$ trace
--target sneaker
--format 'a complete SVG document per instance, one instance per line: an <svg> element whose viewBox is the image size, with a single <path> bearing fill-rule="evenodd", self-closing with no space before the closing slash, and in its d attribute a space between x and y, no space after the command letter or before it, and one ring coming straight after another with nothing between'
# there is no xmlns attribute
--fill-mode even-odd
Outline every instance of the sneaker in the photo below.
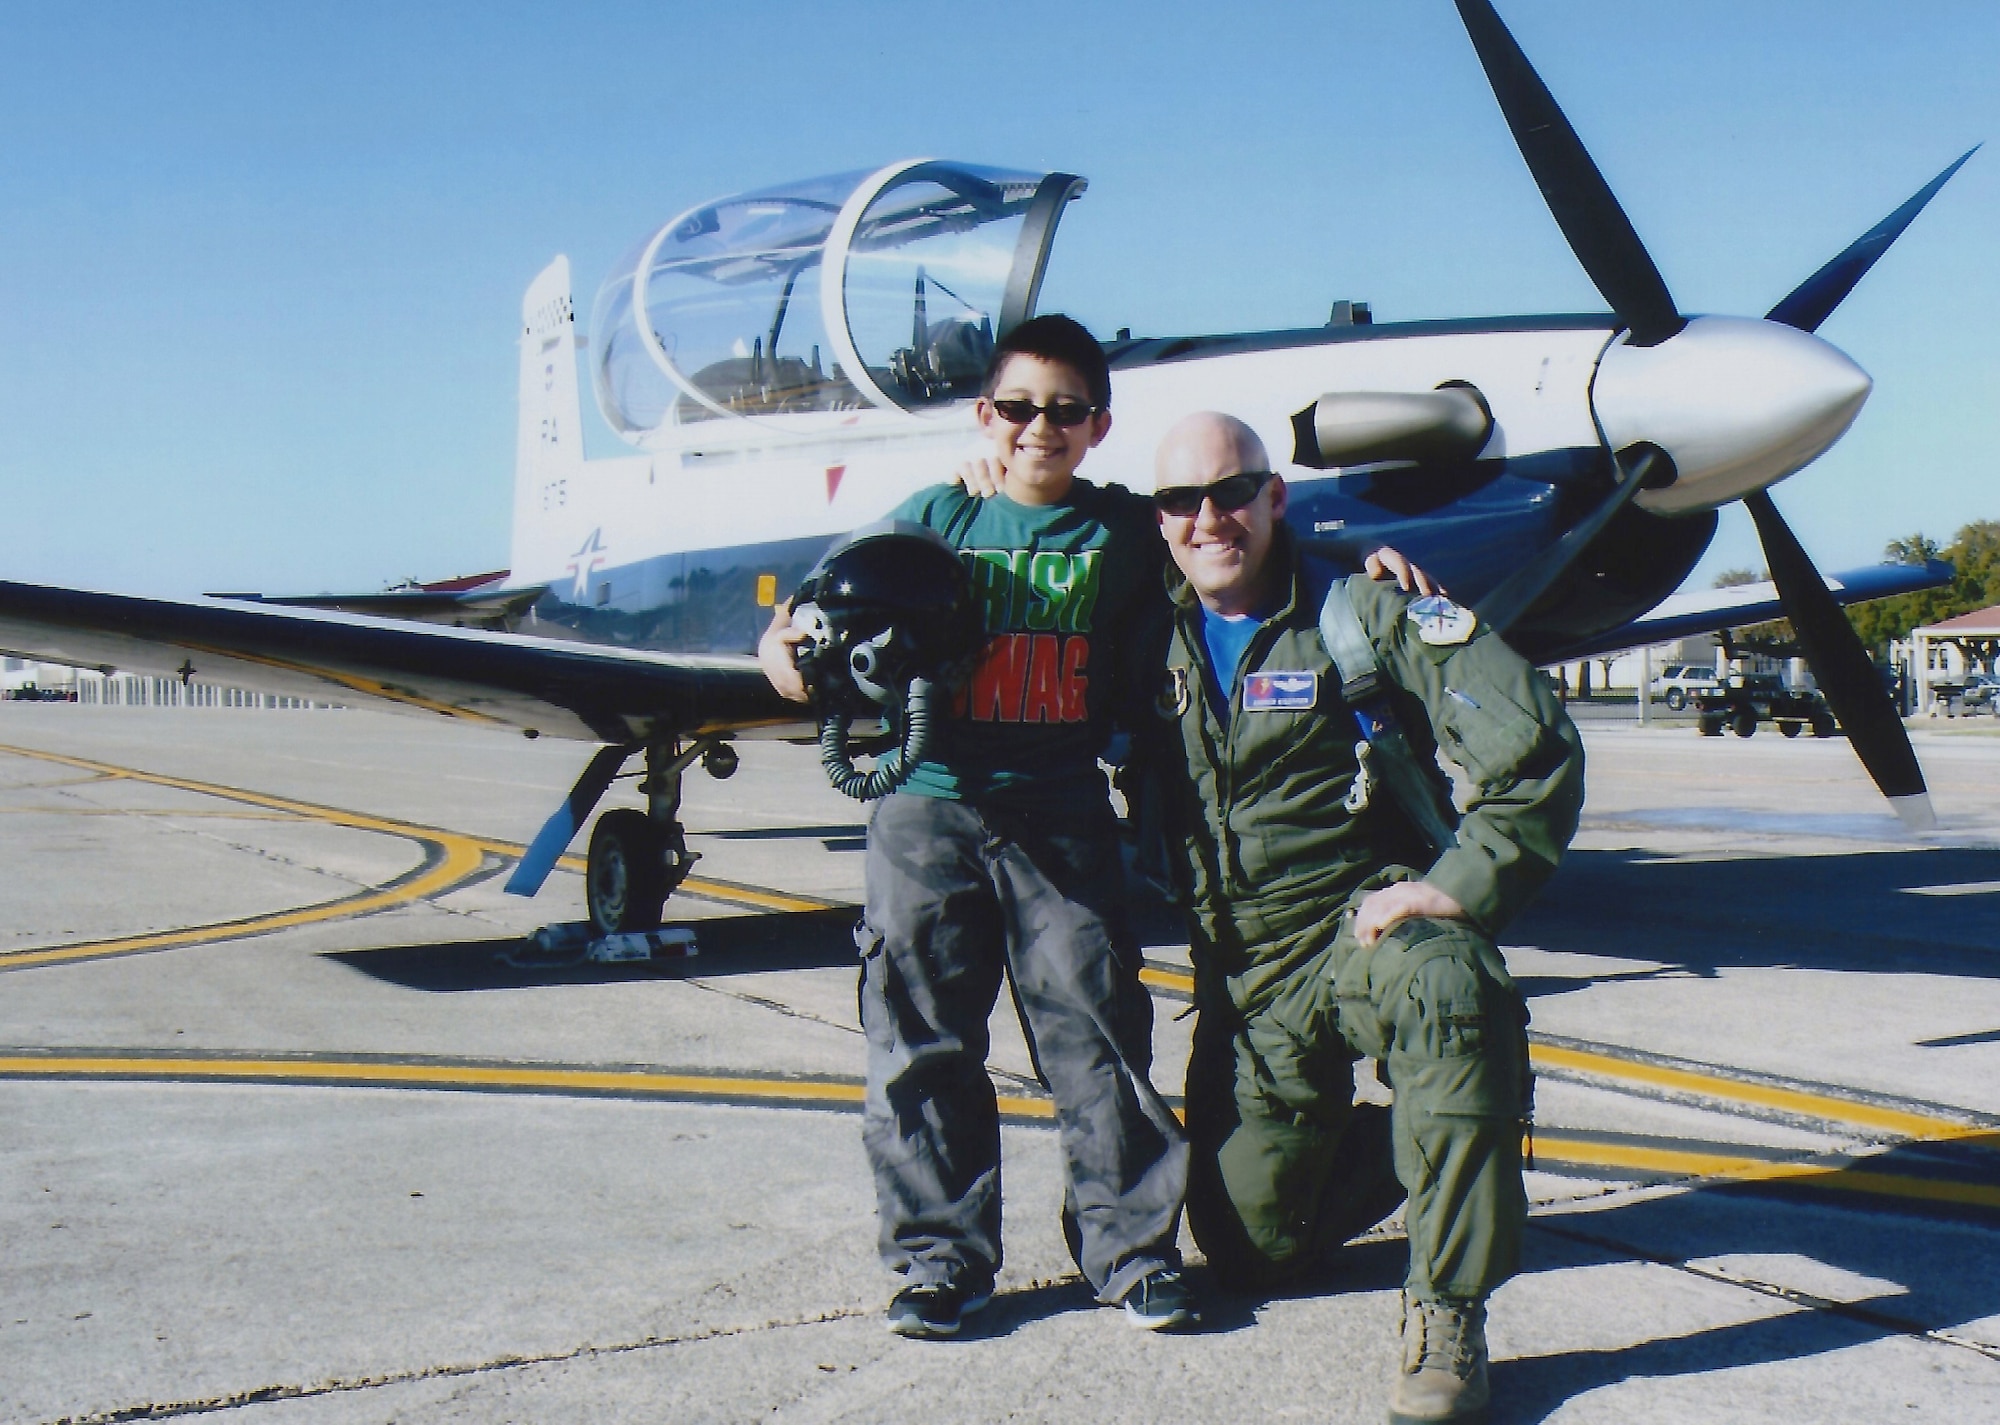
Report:
<svg viewBox="0 0 2000 1425"><path fill-rule="evenodd" d="M1143 1275L1128 1291L1121 1303L1128 1323L1136 1328L1155 1331L1170 1329L1186 1325L1197 1318L1191 1291L1177 1270L1160 1268Z"/></svg>
<svg viewBox="0 0 2000 1425"><path fill-rule="evenodd" d="M887 1314L887 1327L892 1333L911 1338L932 1338L952 1336L960 1330L963 1317L979 1311L990 1303L992 1292L990 1286L971 1290L952 1282L918 1284L906 1287L897 1293L890 1303Z"/></svg>
<svg viewBox="0 0 2000 1425"><path fill-rule="evenodd" d="M1440 1425L1441 1421L1461 1425L1484 1420L1490 1394L1484 1302L1416 1301L1405 1298L1401 1329L1403 1350L1401 1369L1390 1396L1388 1419L1391 1425Z"/></svg>

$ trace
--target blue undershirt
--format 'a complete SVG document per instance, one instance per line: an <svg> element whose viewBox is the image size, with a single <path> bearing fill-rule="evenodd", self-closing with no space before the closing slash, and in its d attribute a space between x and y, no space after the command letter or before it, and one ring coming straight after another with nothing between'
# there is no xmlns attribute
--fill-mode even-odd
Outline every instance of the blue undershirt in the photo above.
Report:
<svg viewBox="0 0 2000 1425"><path fill-rule="evenodd" d="M1264 619L1264 615L1250 614L1231 616L1218 613L1204 607L1202 611L1204 640L1208 654L1209 676L1207 680L1207 692L1221 722L1226 727L1229 721L1229 703L1242 660Z"/></svg>

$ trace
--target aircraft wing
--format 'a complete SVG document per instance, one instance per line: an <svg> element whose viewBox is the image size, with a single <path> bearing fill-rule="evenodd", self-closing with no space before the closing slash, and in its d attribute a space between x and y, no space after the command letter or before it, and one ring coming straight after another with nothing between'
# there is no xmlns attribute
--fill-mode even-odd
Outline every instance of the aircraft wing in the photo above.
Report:
<svg viewBox="0 0 2000 1425"><path fill-rule="evenodd" d="M581 740L630 743L670 734L801 725L801 711L775 695L750 656L680 655L333 612L209 598L170 601L0 581L0 649L39 661L177 677L295 697L438 715Z"/></svg>
<svg viewBox="0 0 2000 1425"><path fill-rule="evenodd" d="M301 596L271 596L259 594L215 593L213 598L283 607L323 610L404 621L426 622L506 632L545 593L546 585L523 588L462 592L422 588L363 594L332 594Z"/></svg>
<svg viewBox="0 0 2000 1425"><path fill-rule="evenodd" d="M1775 584L1768 581L1672 595L1645 615L1622 626L1562 647L1544 660L1550 664L1785 618L1786 612ZM1944 585L1955 577L1952 565L1934 560L1924 565L1884 564L1825 577L1825 584L1836 603L1843 606Z"/></svg>

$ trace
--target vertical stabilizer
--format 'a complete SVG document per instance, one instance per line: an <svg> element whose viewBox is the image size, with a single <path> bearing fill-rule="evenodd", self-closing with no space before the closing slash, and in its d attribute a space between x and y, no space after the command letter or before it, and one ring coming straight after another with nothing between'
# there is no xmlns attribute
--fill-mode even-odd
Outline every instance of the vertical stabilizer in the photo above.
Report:
<svg viewBox="0 0 2000 1425"><path fill-rule="evenodd" d="M519 387L519 416L511 564L516 579L533 576L549 562L549 544L567 539L573 519L567 510L582 497L579 482L584 463L576 348L576 332L568 258L560 255L531 282L523 299Z"/></svg>

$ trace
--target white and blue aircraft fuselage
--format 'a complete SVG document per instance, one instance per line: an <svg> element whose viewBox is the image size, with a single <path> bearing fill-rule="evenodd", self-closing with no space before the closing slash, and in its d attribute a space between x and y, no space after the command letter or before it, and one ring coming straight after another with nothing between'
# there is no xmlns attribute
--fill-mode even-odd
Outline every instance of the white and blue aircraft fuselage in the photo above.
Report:
<svg viewBox="0 0 2000 1425"><path fill-rule="evenodd" d="M980 450L973 408L995 339L1033 312L1061 215L1086 187L1078 176L913 160L702 202L645 236L600 288L589 322L588 363L596 406L633 454L587 461L569 264L559 257L529 287L522 310L519 431L510 571L485 583L348 598L172 601L0 583L0 647L42 659L203 677L287 693L376 703L605 743L509 886L532 892L629 754L644 751L651 821L602 818L591 851L592 914L606 929L653 919L688 862L676 819L680 773L696 759L726 775L729 737L801 730L751 656L760 630L835 535L873 521ZM1146 491L1157 439L1191 409L1225 409L1256 428L1291 489L1287 518L1299 535L1356 555L1387 542L1418 561L1539 663L1785 615L1867 769L1906 818L1929 819L1923 780L1900 723L1839 605L1944 581L1945 567L1887 566L1824 580L1765 494L1838 441L1869 394L1868 376L1813 331L1959 166L1950 167L1759 318L1683 315L1580 141L1486 0L1456 2L1528 168L1610 313L1376 325L1349 303L1326 325L1295 330L1110 340L1114 425L1084 473ZM1755 518L1774 577L1769 587L1669 599L1712 539L1718 507L1741 499Z"/></svg>

